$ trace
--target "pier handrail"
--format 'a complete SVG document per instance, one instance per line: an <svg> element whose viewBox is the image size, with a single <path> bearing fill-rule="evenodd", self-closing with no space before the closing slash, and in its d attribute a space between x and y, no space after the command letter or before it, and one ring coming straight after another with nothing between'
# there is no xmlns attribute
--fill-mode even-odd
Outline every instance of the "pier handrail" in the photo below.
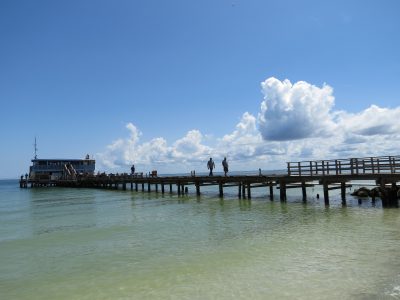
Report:
<svg viewBox="0 0 400 300"><path fill-rule="evenodd" d="M391 174L400 173L400 155L395 156L364 157L360 158L336 159L309 161L287 162L287 172L289 176L305 176L328 175L345 175L352 174L350 175L369 174Z"/></svg>

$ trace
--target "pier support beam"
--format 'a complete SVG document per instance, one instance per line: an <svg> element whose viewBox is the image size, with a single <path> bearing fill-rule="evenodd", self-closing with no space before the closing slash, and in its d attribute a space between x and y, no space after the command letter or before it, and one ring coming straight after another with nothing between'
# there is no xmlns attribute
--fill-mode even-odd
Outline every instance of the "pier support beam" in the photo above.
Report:
<svg viewBox="0 0 400 300"><path fill-rule="evenodd" d="M164 183L161 183L161 189L163 195L165 192L165 188Z"/></svg>
<svg viewBox="0 0 400 300"><path fill-rule="evenodd" d="M22 175L21 177L20 184L20 188L27 188L28 186L27 180L22 179Z"/></svg>
<svg viewBox="0 0 400 300"><path fill-rule="evenodd" d="M181 195L181 187L180 183L177 183L177 187L178 195Z"/></svg>
<svg viewBox="0 0 400 300"><path fill-rule="evenodd" d="M223 197L223 185L221 181L219 184L219 197Z"/></svg>
<svg viewBox="0 0 400 300"><path fill-rule="evenodd" d="M248 199L251 199L251 185L249 182L247 185L247 189Z"/></svg>
<svg viewBox="0 0 400 300"><path fill-rule="evenodd" d="M242 194L243 198L246 198L246 191L245 184L243 181L242 186Z"/></svg>
<svg viewBox="0 0 400 300"><path fill-rule="evenodd" d="M329 206L329 190L328 183L324 182L323 185L324 197L324 201L326 206Z"/></svg>
<svg viewBox="0 0 400 300"><path fill-rule="evenodd" d="M271 181L269 187L270 200L273 201L273 184Z"/></svg>
<svg viewBox="0 0 400 300"><path fill-rule="evenodd" d="M198 195L200 195L200 183L198 182L196 182L196 195L200 196Z"/></svg>
<svg viewBox="0 0 400 300"><path fill-rule="evenodd" d="M280 187L280 200L281 202L285 202L286 200L286 184L282 179L279 183Z"/></svg>
<svg viewBox="0 0 400 300"><path fill-rule="evenodd" d="M302 181L302 187L301 185L302 191L302 198L303 202L306 202L307 200L306 190L306 186L304 181Z"/></svg>
<svg viewBox="0 0 400 300"><path fill-rule="evenodd" d="M393 207L399 207L398 202L397 191L397 187L396 182L392 182L392 187L390 191L391 199L390 206Z"/></svg>
<svg viewBox="0 0 400 300"><path fill-rule="evenodd" d="M346 182L341 182L341 193L342 205L344 205L345 207L346 203Z"/></svg>
<svg viewBox="0 0 400 300"><path fill-rule="evenodd" d="M386 187L385 184L380 183L382 184L380 185L384 187L382 189L381 187L382 193L381 197L382 201L382 206L385 207L398 207L397 189L396 182L392 182L392 184L390 188Z"/></svg>
<svg viewBox="0 0 400 300"><path fill-rule="evenodd" d="M238 185L238 197L241 198L242 196L242 185L241 181Z"/></svg>
<svg viewBox="0 0 400 300"><path fill-rule="evenodd" d="M171 194L172 192L172 184L169 184L169 188Z"/></svg>

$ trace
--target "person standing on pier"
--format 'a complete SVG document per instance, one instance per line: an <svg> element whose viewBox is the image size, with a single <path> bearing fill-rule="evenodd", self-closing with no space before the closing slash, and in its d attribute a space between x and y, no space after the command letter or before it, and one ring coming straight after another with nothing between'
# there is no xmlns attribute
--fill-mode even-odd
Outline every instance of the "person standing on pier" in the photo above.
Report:
<svg viewBox="0 0 400 300"><path fill-rule="evenodd" d="M225 156L222 162L223 169L225 174L225 176L227 176L228 168L228 163L226 159L226 158Z"/></svg>
<svg viewBox="0 0 400 300"><path fill-rule="evenodd" d="M215 164L213 160L212 159L211 157L207 164L207 168L210 170L209 175L209 176L213 176L213 169L215 168Z"/></svg>
<svg viewBox="0 0 400 300"><path fill-rule="evenodd" d="M134 175L135 173L135 168L134 163L131 168L131 174Z"/></svg>

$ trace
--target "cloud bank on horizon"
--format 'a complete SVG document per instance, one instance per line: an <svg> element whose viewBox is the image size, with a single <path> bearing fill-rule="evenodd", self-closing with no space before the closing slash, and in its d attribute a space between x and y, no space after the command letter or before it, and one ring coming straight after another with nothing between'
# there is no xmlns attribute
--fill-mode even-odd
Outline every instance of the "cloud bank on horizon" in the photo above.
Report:
<svg viewBox="0 0 400 300"><path fill-rule="evenodd" d="M169 145L165 138L160 137L144 142L140 141L141 132L134 124L128 123L126 127L130 134L125 138L118 139L106 147L105 151L96 155L100 169L113 170L128 170L130 165L134 164L145 171L156 168L160 172L188 172L192 170L205 171L205 163L211 155L217 162L226 156L230 162L230 170L284 169L287 161L341 158L388 155L396 155L400 146L400 108L384 108L373 105L356 114L343 111L334 111L334 103L333 88L325 83L321 88L301 80L293 84L287 79L280 81L272 76L261 83L263 98L257 117L245 111L235 129L222 137L211 140L206 138L198 129L189 130L186 135Z"/></svg>

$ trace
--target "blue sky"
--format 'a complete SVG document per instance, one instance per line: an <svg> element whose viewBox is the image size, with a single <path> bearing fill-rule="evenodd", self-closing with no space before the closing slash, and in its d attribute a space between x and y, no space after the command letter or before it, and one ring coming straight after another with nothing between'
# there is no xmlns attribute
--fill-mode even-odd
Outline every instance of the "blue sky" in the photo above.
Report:
<svg viewBox="0 0 400 300"><path fill-rule="evenodd" d="M33 155L33 139L38 138L39 158L80 158L87 153L95 155L100 170L123 171L130 163L135 163L145 171L155 168L167 172L179 172L202 168L204 159L210 155L219 159L226 154L230 160L232 169L284 168L286 160L393 154L398 148L396 142L387 143L387 139L398 140L400 57L400 2L396 1L207 1L14 1L2 0L0 4L0 93L1 119L0 178L15 177L26 171ZM371 148L370 143L381 138L380 146ZM296 129L308 122L299 136ZM289 105L272 108L272 103ZM320 112L324 118L312 119ZM343 135L336 136L340 129Z"/></svg>

